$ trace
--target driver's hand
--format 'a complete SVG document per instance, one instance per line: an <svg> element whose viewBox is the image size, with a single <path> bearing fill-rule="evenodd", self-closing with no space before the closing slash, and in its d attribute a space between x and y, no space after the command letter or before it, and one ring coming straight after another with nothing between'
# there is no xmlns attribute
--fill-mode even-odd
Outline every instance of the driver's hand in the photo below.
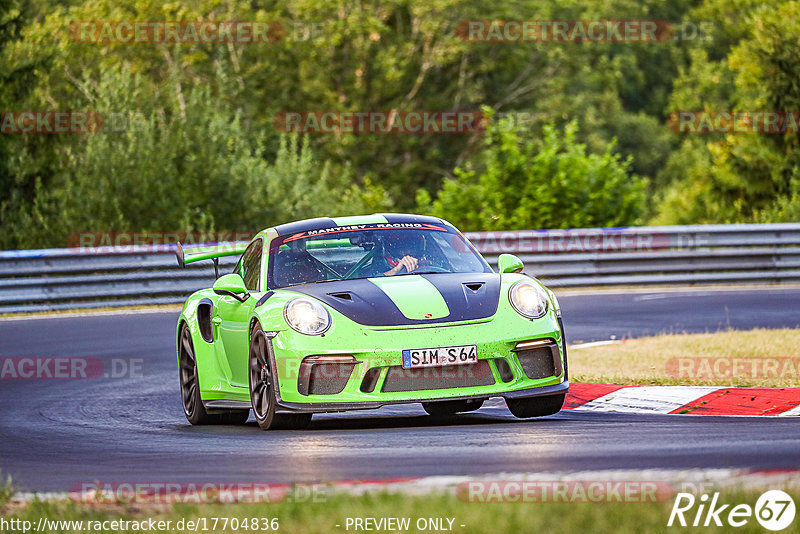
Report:
<svg viewBox="0 0 800 534"><path fill-rule="evenodd" d="M404 267L410 273L418 268L418 259L411 256L405 256L399 260L398 264L388 271L384 273L387 276L392 276L398 274L400 270Z"/></svg>

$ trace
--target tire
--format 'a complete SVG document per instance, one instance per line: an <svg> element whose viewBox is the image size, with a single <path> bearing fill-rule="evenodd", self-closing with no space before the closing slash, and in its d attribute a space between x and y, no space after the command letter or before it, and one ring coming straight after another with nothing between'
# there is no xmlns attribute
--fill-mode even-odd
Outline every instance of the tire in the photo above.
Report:
<svg viewBox="0 0 800 534"><path fill-rule="evenodd" d="M249 367L249 388L252 408L257 423L262 430L293 429L297 430L305 428L311 423L312 413L276 413L277 399L275 392L277 385L269 360L266 341L260 324L256 323L252 331L248 363Z"/></svg>
<svg viewBox="0 0 800 534"><path fill-rule="evenodd" d="M260 324L256 323L251 333L248 367L249 387L252 409L257 423L262 430L269 430L272 426L274 421L277 402L274 390L274 379L268 356L266 340Z"/></svg>
<svg viewBox="0 0 800 534"><path fill-rule="evenodd" d="M506 399L506 404L513 415L518 418L524 418L541 417L556 414L562 409L566 394L558 394L545 396L514 399L510 398Z"/></svg>
<svg viewBox="0 0 800 534"><path fill-rule="evenodd" d="M192 425L240 425L245 423L249 416L249 410L235 410L218 414L210 414L206 412L200 393L199 380L195 354L191 334L188 326L184 323L181 328L178 352L179 364L179 376L181 396L185 415Z"/></svg>
<svg viewBox="0 0 800 534"><path fill-rule="evenodd" d="M444 417L453 416L458 413L474 411L479 409L483 405L484 400L453 400L451 401L428 402L422 403L424 410L430 415L436 417Z"/></svg>

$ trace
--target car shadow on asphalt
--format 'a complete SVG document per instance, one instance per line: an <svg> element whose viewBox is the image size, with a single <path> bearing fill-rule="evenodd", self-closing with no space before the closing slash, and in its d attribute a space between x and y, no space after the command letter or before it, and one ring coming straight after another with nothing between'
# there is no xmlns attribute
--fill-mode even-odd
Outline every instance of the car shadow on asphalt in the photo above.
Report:
<svg viewBox="0 0 800 534"><path fill-rule="evenodd" d="M410 414L406 413L374 415L365 413L356 415L339 413L335 414L316 414L307 428L298 430L275 429L267 432L269 434L284 432L304 432L327 431L403 429L431 429L470 426L484 426L488 427L513 424L533 424L548 425L568 423L568 419L559 414L539 418L519 419L501 412L494 415L488 411L484 413L477 412L460 414L455 416L439 417L422 414ZM239 433L242 429L248 432L259 430L257 423L252 418L244 425L204 426L200 427L182 426L182 430L215 434Z"/></svg>
<svg viewBox="0 0 800 534"><path fill-rule="evenodd" d="M365 416L315 416L308 428L302 431L357 430L393 429L406 428L428 428L433 429L445 427L464 426L489 426L515 424L551 424L559 420L554 417L549 417L523 420L510 417L495 416L488 414L474 413L470 414L463 414L451 417L436 417L428 415L390 415L373 417ZM247 424L257 427L254 421Z"/></svg>

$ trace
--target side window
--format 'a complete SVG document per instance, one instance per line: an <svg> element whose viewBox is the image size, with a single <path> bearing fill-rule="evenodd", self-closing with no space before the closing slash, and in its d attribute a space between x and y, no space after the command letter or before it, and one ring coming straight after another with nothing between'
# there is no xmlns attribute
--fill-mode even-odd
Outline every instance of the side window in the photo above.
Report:
<svg viewBox="0 0 800 534"><path fill-rule="evenodd" d="M262 239L258 239L249 245L242 257L240 261L241 265L241 275L244 281L246 288L251 291L259 291L259 281L261 269L261 263L263 244Z"/></svg>

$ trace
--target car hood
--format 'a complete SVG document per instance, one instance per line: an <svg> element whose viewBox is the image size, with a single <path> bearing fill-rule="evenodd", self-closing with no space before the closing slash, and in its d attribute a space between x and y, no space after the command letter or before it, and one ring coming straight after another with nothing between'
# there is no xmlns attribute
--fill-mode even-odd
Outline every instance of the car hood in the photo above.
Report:
<svg viewBox="0 0 800 534"><path fill-rule="evenodd" d="M348 280L302 285L284 289L316 298L355 322L366 326L397 326L478 320L490 317L497 312L500 289L500 278L499 274L479 273L472 274L454 273L439 273L435 274L413 275Z"/></svg>

